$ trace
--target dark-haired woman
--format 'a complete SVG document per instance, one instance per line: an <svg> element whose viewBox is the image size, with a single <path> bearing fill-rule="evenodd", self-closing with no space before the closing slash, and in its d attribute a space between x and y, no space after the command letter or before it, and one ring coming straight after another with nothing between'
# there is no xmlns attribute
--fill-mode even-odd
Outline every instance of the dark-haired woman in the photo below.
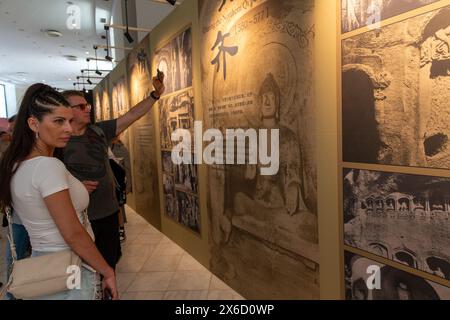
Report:
<svg viewBox="0 0 450 320"><path fill-rule="evenodd" d="M29 234L32 248L32 257L68 249L74 250L90 268L83 266L81 272L81 285L79 289L71 289L54 295L38 297L36 299L74 300L95 299L101 296L97 271L103 278L102 289L109 291L113 299L118 299L115 275L113 270L106 262L97 249L88 230L83 227L83 212L89 204L89 195L84 185L70 174L62 162L53 156L56 149L65 147L72 133L71 123L73 115L68 103L61 94L44 84L35 84L28 89L20 106L13 134L14 138L4 155L0 164L0 209L9 206L14 208L14 214L18 214Z"/></svg>

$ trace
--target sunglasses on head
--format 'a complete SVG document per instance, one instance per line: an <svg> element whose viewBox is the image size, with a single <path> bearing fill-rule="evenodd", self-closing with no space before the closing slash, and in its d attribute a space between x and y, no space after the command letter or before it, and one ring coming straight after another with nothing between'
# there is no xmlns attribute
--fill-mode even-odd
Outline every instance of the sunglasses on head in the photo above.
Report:
<svg viewBox="0 0 450 320"><path fill-rule="evenodd" d="M81 110L82 111L86 110L87 109L91 110L89 109L91 109L91 105L88 103L84 103L86 104L80 104L72 106L70 107L73 108L77 108Z"/></svg>

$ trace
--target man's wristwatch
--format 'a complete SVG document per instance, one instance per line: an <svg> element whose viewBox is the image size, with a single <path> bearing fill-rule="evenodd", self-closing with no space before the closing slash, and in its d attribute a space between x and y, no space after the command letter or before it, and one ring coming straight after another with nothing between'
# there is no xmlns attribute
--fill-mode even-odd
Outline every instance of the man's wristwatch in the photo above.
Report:
<svg viewBox="0 0 450 320"><path fill-rule="evenodd" d="M155 95L156 91L152 91L150 95L154 100L159 100L160 98L160 97Z"/></svg>

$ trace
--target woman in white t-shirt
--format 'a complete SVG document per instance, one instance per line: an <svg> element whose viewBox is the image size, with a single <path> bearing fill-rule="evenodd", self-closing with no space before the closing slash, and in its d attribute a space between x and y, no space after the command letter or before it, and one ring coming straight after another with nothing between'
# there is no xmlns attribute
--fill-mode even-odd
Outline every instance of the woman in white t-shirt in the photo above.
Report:
<svg viewBox="0 0 450 320"><path fill-rule="evenodd" d="M35 84L27 90L19 110L13 134L14 138L4 155L0 164L0 209L10 205L22 221L29 234L32 247L32 256L38 256L70 248L103 277L102 289L108 291L114 299L118 299L115 275L114 271L107 263L97 249L93 241L89 223L87 230L83 227L83 212L89 204L89 195L83 184L71 175L62 162L53 156L55 151L66 146L72 133L71 122L73 118L72 110L61 94L45 84ZM81 289L68 290L51 296L40 297L37 299L94 299L100 296L97 273L84 266L81 271Z"/></svg>

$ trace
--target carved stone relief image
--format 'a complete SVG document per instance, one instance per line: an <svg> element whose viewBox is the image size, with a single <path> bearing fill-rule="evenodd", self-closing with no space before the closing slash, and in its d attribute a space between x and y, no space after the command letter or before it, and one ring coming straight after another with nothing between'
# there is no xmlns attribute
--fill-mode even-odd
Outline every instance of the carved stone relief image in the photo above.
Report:
<svg viewBox="0 0 450 320"><path fill-rule="evenodd" d="M344 243L425 272L450 280L450 203L450 179L435 177L382 172L352 169L344 169Z"/></svg>
<svg viewBox="0 0 450 320"><path fill-rule="evenodd" d="M156 68L163 72L165 75L165 93L166 95L179 90L192 86L192 41L191 28L188 28L175 37L167 44L163 47L155 51L155 62Z"/></svg>
<svg viewBox="0 0 450 320"><path fill-rule="evenodd" d="M111 104L110 97L109 93L107 80L106 79L105 84L103 89L102 98L102 112L103 120L108 120L112 119L111 116Z"/></svg>
<svg viewBox="0 0 450 320"><path fill-rule="evenodd" d="M345 295L347 300L450 300L450 288L395 268L355 254L345 250L344 262L345 276ZM367 269L377 267L379 272L380 287L371 289L367 284L367 279L371 285L373 282L368 279L374 273L368 273Z"/></svg>
<svg viewBox="0 0 450 320"><path fill-rule="evenodd" d="M101 121L102 119L102 91L97 85L96 90L94 90L94 102L95 118L96 122Z"/></svg>
<svg viewBox="0 0 450 320"><path fill-rule="evenodd" d="M344 40L342 44L342 93L343 161L354 162L437 168L450 168L450 152L449 143L450 129L448 125L450 118L450 89L450 6L434 11Z"/></svg>
<svg viewBox="0 0 450 320"><path fill-rule="evenodd" d="M440 0L341 0L342 22L342 32L348 32L386 19L409 11L435 2Z"/></svg>
<svg viewBox="0 0 450 320"><path fill-rule="evenodd" d="M186 129L191 131L193 135L194 121L194 102L193 89L191 88L175 94L161 98L159 102L159 106L161 133L161 149L172 149L173 145L171 138L171 134L177 129Z"/></svg>

